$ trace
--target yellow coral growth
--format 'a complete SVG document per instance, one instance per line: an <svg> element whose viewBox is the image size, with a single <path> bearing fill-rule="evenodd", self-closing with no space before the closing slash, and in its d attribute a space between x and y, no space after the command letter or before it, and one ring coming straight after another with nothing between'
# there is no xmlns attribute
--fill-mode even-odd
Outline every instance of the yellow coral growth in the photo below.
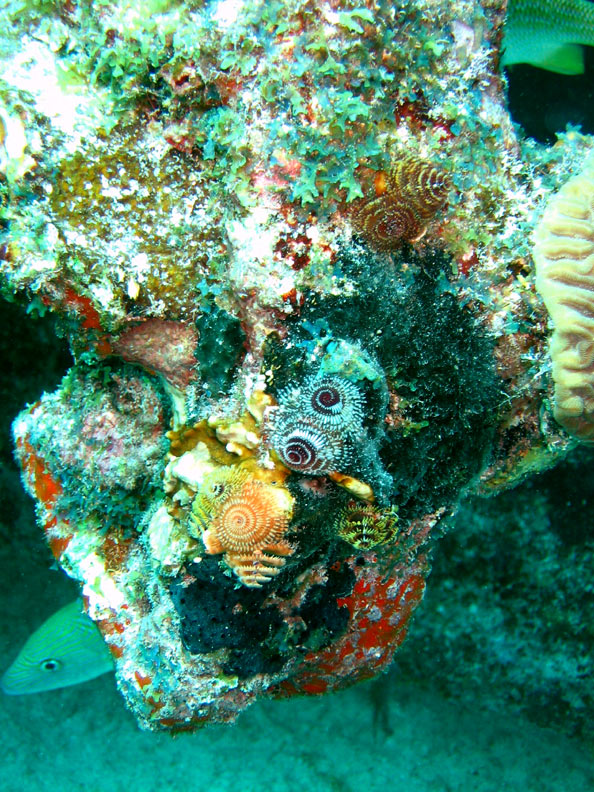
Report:
<svg viewBox="0 0 594 792"><path fill-rule="evenodd" d="M542 297L555 326L549 346L555 390L554 416L572 434L585 442L594 442L594 156L591 156L582 171L571 179L552 197L534 234L534 258L536 266L536 287Z"/></svg>
<svg viewBox="0 0 594 792"><path fill-rule="evenodd" d="M396 537L398 530L398 522L397 511L393 507L382 511L370 504L351 501L340 514L336 523L337 535L357 549L366 550L385 543Z"/></svg>
<svg viewBox="0 0 594 792"><path fill-rule="evenodd" d="M206 531L209 527L211 521L224 502L235 494L247 482L249 475L244 469L237 466L222 466L205 476L199 495L194 500L192 506L192 517L202 531Z"/></svg>
<svg viewBox="0 0 594 792"><path fill-rule="evenodd" d="M225 561L245 586L258 587L277 574L285 563L285 557L292 554L295 548L283 539L292 516L294 500L286 488L268 483L243 469L226 466L217 470L205 478L203 486L192 507L192 517L202 531L202 538L207 554L223 553Z"/></svg>

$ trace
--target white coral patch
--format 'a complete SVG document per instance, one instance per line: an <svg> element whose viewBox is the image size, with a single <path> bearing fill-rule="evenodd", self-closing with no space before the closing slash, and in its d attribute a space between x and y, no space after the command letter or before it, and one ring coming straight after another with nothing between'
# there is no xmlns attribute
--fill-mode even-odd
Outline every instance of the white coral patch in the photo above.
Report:
<svg viewBox="0 0 594 792"><path fill-rule="evenodd" d="M165 473L165 482L170 478L175 478L196 490L200 488L205 476L215 468L211 461L209 452L206 444L199 442L196 447L178 457L174 458L167 466Z"/></svg>
<svg viewBox="0 0 594 792"><path fill-rule="evenodd" d="M229 28L235 24L244 5L243 0L221 0L216 5L212 13L212 19L217 22L219 27L224 30Z"/></svg>
<svg viewBox="0 0 594 792"><path fill-rule="evenodd" d="M266 223L269 214L263 212L261 208L255 208L247 219L243 221L236 220L229 223L227 229L230 243L237 252L238 260L247 264L254 261L264 264L273 260L273 249L277 239L278 230L273 224L266 228Z"/></svg>
<svg viewBox="0 0 594 792"><path fill-rule="evenodd" d="M190 546L187 535L182 532L179 525L168 512L166 506L162 505L153 515L146 530L146 536L150 549L151 556L160 566L173 570L177 570L188 556Z"/></svg>
<svg viewBox="0 0 594 792"><path fill-rule="evenodd" d="M28 143L23 124L19 118L8 113L4 108L0 107L0 172L7 177L9 181L16 181L36 165L35 160L26 153Z"/></svg>
<svg viewBox="0 0 594 792"><path fill-rule="evenodd" d="M295 288L295 274L288 261L275 258L274 251L282 229L278 223L272 222L270 212L262 207L255 207L247 218L228 223L227 232L232 252L228 275L237 293L252 291L258 294L258 303L280 308L284 307L282 296Z"/></svg>
<svg viewBox="0 0 594 792"><path fill-rule="evenodd" d="M77 142L88 135L89 129L99 128L109 114L105 100L99 92L85 84L76 84L75 76L70 77L59 67L56 54L49 45L37 39L24 37L22 41L22 50L11 59L2 62L2 71L9 76L11 86L32 95L37 111L51 119L54 126Z"/></svg>
<svg viewBox="0 0 594 792"><path fill-rule="evenodd" d="M85 581L82 590L82 594L89 603L89 614L93 619L93 612L103 612L108 609L118 610L127 602L124 594L118 587L115 580L107 571L103 560L94 552L87 549L87 554L81 557L76 564L76 573L79 578ZM66 553L71 563L76 552L76 548L72 546L79 537L75 536L69 544Z"/></svg>

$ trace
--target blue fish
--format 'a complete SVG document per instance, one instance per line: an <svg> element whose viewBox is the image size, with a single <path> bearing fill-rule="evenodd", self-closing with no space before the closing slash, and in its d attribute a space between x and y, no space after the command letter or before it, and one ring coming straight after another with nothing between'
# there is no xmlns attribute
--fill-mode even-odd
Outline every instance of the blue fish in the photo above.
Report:
<svg viewBox="0 0 594 792"><path fill-rule="evenodd" d="M77 599L54 614L41 625L28 639L12 664L1 678L0 685L4 693L10 695L31 694L78 684L113 670L114 666L111 654L97 626L84 611L81 600Z"/></svg>

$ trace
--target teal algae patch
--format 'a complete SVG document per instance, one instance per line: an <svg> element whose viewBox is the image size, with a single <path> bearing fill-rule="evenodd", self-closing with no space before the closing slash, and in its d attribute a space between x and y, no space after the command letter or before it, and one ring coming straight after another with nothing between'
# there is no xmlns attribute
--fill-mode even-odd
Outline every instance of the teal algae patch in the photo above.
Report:
<svg viewBox="0 0 594 792"><path fill-rule="evenodd" d="M199 337L195 354L199 364L201 380L206 391L211 396L219 396L227 392L234 380L238 365L245 351L246 337L239 319L213 303L204 302L203 311L196 321Z"/></svg>

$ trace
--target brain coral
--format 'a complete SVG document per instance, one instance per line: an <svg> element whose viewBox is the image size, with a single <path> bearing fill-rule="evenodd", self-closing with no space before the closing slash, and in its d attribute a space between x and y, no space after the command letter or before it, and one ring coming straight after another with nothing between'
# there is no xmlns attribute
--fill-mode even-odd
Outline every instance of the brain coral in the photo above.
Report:
<svg viewBox="0 0 594 792"><path fill-rule="evenodd" d="M542 297L555 326L550 342L550 352L555 390L554 414L559 423L572 434L585 442L594 443L594 157L590 157L581 172L572 178L552 197L534 234L534 258L536 266L536 286Z"/></svg>

